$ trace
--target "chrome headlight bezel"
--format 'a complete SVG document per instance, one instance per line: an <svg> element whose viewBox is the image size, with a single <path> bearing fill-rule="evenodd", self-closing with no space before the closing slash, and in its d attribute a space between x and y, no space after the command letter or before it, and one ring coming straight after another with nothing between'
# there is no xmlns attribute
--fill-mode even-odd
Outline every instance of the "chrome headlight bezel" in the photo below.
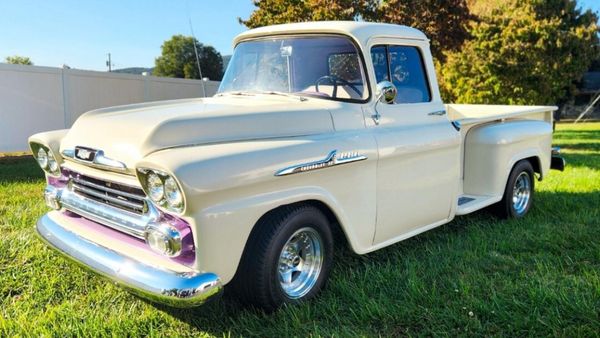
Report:
<svg viewBox="0 0 600 338"><path fill-rule="evenodd" d="M33 156L40 167L46 173L51 176L56 177L60 177L61 175L60 164L59 159L49 147L45 145L38 143L31 142L30 146Z"/></svg>
<svg viewBox="0 0 600 338"><path fill-rule="evenodd" d="M145 193L152 202L154 204L159 208L165 211L178 214L182 214L185 208L185 196L181 187L181 186L175 177L161 170L146 168L138 168L136 171L138 175L138 179ZM156 180L157 176L160 181L160 193L150 187L150 180L154 181L153 185L157 186L158 182ZM167 189L170 189L171 195L178 195L180 198L169 198ZM167 182L169 182L169 187L167 187Z"/></svg>

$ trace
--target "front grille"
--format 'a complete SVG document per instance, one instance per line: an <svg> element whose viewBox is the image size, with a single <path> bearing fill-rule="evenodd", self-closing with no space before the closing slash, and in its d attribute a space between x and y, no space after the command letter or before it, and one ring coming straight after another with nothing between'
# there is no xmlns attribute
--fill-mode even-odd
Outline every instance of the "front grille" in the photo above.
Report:
<svg viewBox="0 0 600 338"><path fill-rule="evenodd" d="M105 204L136 214L143 214L149 211L143 190L139 188L103 180L79 174L71 176L72 189L75 193L98 202Z"/></svg>

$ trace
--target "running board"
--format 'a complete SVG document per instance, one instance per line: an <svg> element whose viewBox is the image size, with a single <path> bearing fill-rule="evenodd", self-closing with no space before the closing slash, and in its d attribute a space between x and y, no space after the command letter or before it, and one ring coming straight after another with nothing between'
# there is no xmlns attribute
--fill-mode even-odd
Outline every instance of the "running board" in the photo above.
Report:
<svg viewBox="0 0 600 338"><path fill-rule="evenodd" d="M462 215L470 213L482 209L499 201L502 199L502 196L496 196L474 195L463 195L459 196L457 204L456 215Z"/></svg>

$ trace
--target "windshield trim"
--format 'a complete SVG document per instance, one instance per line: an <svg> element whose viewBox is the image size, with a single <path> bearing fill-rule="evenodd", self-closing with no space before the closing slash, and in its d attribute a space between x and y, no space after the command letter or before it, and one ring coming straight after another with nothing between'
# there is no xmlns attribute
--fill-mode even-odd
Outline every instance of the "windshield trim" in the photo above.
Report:
<svg viewBox="0 0 600 338"><path fill-rule="evenodd" d="M361 47L361 46L351 35L339 33L304 33L293 32L289 33L280 33L249 38L243 39L237 42L234 46L234 51L239 44L250 41L268 40L277 37L311 37L323 37L334 36L347 38L352 43L356 49L362 66L364 70L364 74L367 88L368 88L368 96L364 99L338 98L315 96L309 96L313 98L333 101L364 104L370 102L372 97L372 92L369 71L366 64L364 56L364 52Z"/></svg>

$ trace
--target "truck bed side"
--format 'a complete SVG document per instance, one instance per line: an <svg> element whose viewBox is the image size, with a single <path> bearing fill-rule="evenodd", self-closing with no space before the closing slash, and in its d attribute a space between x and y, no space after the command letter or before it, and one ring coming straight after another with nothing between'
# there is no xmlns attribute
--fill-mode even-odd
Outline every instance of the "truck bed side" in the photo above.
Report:
<svg viewBox="0 0 600 338"><path fill-rule="evenodd" d="M550 168L553 111L558 108L553 106L525 106L445 104L449 119L453 122L459 122L461 126L462 145L461 154L461 186L457 211L458 215L473 212L501 200L509 173L516 162L525 159L530 160L541 180Z"/></svg>
<svg viewBox="0 0 600 338"><path fill-rule="evenodd" d="M464 126L483 123L503 119L516 119L514 118L533 120L541 120L552 124L552 113L559 108L555 106L530 106L508 105L490 105L468 104L446 104L445 107L450 120L459 122Z"/></svg>

